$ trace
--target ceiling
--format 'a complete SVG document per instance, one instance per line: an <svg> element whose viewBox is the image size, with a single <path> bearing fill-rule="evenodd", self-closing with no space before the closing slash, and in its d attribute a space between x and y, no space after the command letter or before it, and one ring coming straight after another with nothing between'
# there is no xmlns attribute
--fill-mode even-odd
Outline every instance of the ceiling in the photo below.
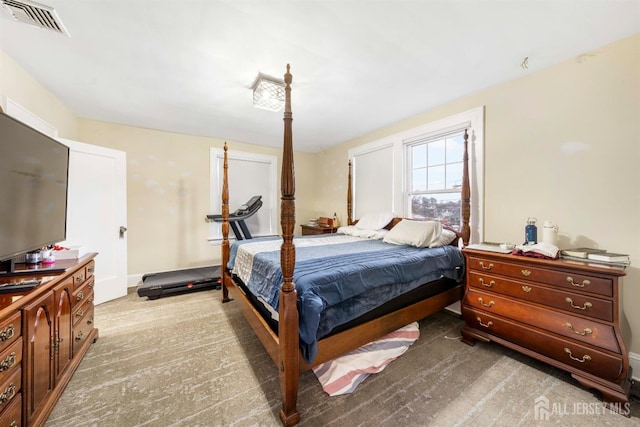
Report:
<svg viewBox="0 0 640 427"><path fill-rule="evenodd" d="M259 72L281 78L287 63L291 63L294 149L311 152L322 150L477 91L525 75L640 32L640 0L595 0L435 1L375 0L371 1L263 0L38 0L54 8L71 37L12 21L5 12L0 15L0 47L79 117L155 129L277 147L282 145L282 114L253 108L251 87ZM528 69L521 67L524 58L528 56Z"/></svg>

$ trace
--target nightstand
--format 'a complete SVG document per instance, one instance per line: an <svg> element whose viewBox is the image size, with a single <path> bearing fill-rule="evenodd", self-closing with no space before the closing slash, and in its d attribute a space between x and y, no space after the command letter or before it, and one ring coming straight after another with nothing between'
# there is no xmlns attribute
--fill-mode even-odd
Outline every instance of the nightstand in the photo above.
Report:
<svg viewBox="0 0 640 427"><path fill-rule="evenodd" d="M603 400L627 416L631 381L631 370L627 351L620 326L621 312L619 281L625 274L624 267L620 266L562 259L551 260L465 249L466 273L465 293L461 302L462 315L466 324L462 330L462 341L472 346L476 340L495 342L566 371L583 386L600 390Z"/></svg>
<svg viewBox="0 0 640 427"><path fill-rule="evenodd" d="M336 233L337 229L335 228L330 227L312 226L303 224L301 225L302 231L302 235L314 235L329 234Z"/></svg>

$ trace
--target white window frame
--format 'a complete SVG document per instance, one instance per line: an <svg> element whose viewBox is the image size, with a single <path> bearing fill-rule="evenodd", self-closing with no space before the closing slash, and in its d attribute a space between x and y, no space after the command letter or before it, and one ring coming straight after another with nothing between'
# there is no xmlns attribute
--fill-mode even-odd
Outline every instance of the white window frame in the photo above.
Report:
<svg viewBox="0 0 640 427"><path fill-rule="evenodd" d="M264 204L261 210L262 214L266 208L268 217L267 224L261 227L260 231L256 233L251 232L253 237L273 235L277 234L278 205L277 201L278 191L277 185L278 171L277 156L238 151L228 150L228 161L239 160L260 163L269 165L269 170L267 179L268 183L268 194L262 194L262 199ZM210 205L210 212L213 214L220 214L222 209L222 189L223 171L222 160L224 156L224 150L220 148L210 148L210 192L211 196ZM208 240L212 243L218 243L222 240L221 224L211 221L209 229L209 236ZM244 185L251 185L250 179L239 184ZM235 240L234 234L230 231L229 240ZM235 207L230 206L230 211Z"/></svg>
<svg viewBox="0 0 640 427"><path fill-rule="evenodd" d="M393 155L387 166L393 168L393 192L390 203L393 211L397 216L407 217L409 214L406 200L408 196L407 179L407 156L405 150L406 146L420 139L450 131L456 128L465 127L469 129L468 149L469 157L469 173L471 196L471 216L470 220L471 236L471 242L479 242L483 240L484 218L483 219L484 205L484 105L467 111L400 132L378 140L350 149L348 155L353 164L357 164L357 157L362 154L393 144ZM358 207L353 205L354 219L366 212L358 212ZM358 191L357 183L353 182L353 192Z"/></svg>

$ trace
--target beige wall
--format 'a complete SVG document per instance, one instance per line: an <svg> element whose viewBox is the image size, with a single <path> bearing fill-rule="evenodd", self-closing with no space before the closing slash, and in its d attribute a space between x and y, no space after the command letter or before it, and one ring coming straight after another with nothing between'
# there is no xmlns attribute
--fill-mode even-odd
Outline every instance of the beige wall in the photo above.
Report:
<svg viewBox="0 0 640 427"><path fill-rule="evenodd" d="M7 96L45 121L58 129L58 136L69 139L77 139L77 116L48 91L10 57L0 50L0 94L2 98L0 102L4 109Z"/></svg>
<svg viewBox="0 0 640 427"><path fill-rule="evenodd" d="M220 245L208 243L209 226L205 221L205 215L210 213L210 196L209 151L211 147L222 148L224 140L173 133L89 120L81 119L79 127L79 139L84 142L124 151L127 155L128 274L139 274L220 263ZM295 152L297 200L296 205L298 218L305 218L316 213L310 208L315 190L314 179L315 165L312 154ZM247 151L277 156L280 166L282 150L228 141L229 150Z"/></svg>
<svg viewBox="0 0 640 427"><path fill-rule="evenodd" d="M540 221L551 220L559 225L561 236L560 247L595 245L612 251L632 254L632 264L624 281L623 295L626 320L632 332L631 350L640 354L640 312L635 305L640 299L640 195L637 190L640 159L640 34L593 51L587 54L537 72L523 71L522 78L484 90L348 142L319 154L318 178L326 184L317 191L316 206L344 206L343 185L346 180L347 152L350 148L479 106L485 105L485 137L484 236L487 241L522 243L524 236L524 227L527 217L534 216ZM340 214L345 219L346 213L344 208Z"/></svg>

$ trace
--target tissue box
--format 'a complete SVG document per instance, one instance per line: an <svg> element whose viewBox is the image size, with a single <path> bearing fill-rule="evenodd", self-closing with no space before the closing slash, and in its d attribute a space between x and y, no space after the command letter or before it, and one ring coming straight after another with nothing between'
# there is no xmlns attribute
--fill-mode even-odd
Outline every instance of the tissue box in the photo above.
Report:
<svg viewBox="0 0 640 427"><path fill-rule="evenodd" d="M83 255L84 253L82 246L71 246L67 249L59 250L53 250L52 253L56 260L72 259L76 259Z"/></svg>

